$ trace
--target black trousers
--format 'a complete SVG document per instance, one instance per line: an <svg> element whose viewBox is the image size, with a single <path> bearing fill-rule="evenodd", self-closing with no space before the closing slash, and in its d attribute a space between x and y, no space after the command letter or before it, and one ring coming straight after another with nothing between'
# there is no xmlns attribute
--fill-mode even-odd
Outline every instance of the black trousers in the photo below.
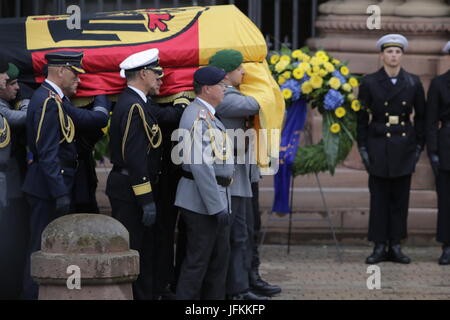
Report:
<svg viewBox="0 0 450 320"><path fill-rule="evenodd" d="M252 252L251 253L251 270L258 270L260 263L260 259L259 255L258 246L261 236L261 219L259 205L259 183L257 182L251 183L253 196L251 199L251 205L253 221L252 236L249 237L250 244Z"/></svg>
<svg viewBox="0 0 450 320"><path fill-rule="evenodd" d="M436 237L437 241L442 243L446 245L450 245L450 171L440 170L436 180L436 187L438 199L438 210L437 231L437 235Z"/></svg>
<svg viewBox="0 0 450 320"><path fill-rule="evenodd" d="M30 234L30 216L28 203L24 197L21 198L9 199L9 203L0 221L0 300L6 299L10 300L15 299L20 299L22 291L25 265Z"/></svg>
<svg viewBox="0 0 450 320"><path fill-rule="evenodd" d="M55 200L44 200L27 194L26 197L31 210L29 223L30 237L27 251L24 275L23 284L23 289L22 298L26 299L35 300L38 298L38 286L31 277L31 253L41 250L41 237L44 230L49 223L59 217L55 212L56 206Z"/></svg>
<svg viewBox="0 0 450 320"><path fill-rule="evenodd" d="M250 239L253 235L253 214L251 206L251 198L232 196L231 201L232 214L231 217L230 242L230 253L229 266L227 276L227 284L226 293L229 295L235 295L239 293L248 291L249 287L249 275L251 263L251 252L250 248L251 244Z"/></svg>
<svg viewBox="0 0 450 320"><path fill-rule="evenodd" d="M218 223L216 217L197 213L181 208L181 218L185 221L187 239L186 254L182 264L176 291L177 300L217 300L225 298L225 287L229 256L229 227L221 227Z"/></svg>
<svg viewBox="0 0 450 320"><path fill-rule="evenodd" d="M130 240L130 248L139 251L140 273L137 279L132 285L134 298L136 300L151 300L153 297L153 281L152 283L154 266L153 256L154 246L154 226L150 227L146 227L142 222L143 211L140 205L134 202L127 202L109 197L112 210L112 217L121 222L129 232Z"/></svg>
<svg viewBox="0 0 450 320"><path fill-rule="evenodd" d="M407 237L407 220L409 204L409 198L411 182L411 175L393 178L386 178L369 175L370 205L370 214L369 221L368 240L376 243L388 241L397 242Z"/></svg>
<svg viewBox="0 0 450 320"><path fill-rule="evenodd" d="M155 234L155 274L157 275L154 280L154 294L157 295L163 292L169 284L174 285L175 281L175 269L174 260L175 252L174 248L175 236L175 231L178 214L178 208L174 204L178 182L181 176L179 172L172 172L174 171L161 174L158 185L158 191L155 195L155 200L157 204L157 212L156 223L154 228Z"/></svg>

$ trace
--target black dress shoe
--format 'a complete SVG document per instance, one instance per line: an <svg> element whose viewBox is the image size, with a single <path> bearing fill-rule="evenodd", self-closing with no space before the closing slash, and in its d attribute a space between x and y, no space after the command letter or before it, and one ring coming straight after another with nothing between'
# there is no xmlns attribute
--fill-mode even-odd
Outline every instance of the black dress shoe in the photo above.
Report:
<svg viewBox="0 0 450 320"><path fill-rule="evenodd" d="M375 264L387 260L386 247L387 246L383 243L377 243L374 248L373 252L366 260L366 264Z"/></svg>
<svg viewBox="0 0 450 320"><path fill-rule="evenodd" d="M269 298L265 297L261 297L256 295L250 291L247 291L245 292L230 296L229 299L232 300L269 300Z"/></svg>
<svg viewBox="0 0 450 320"><path fill-rule="evenodd" d="M445 246L444 248L443 246L443 251L441 257L439 259L439 264L442 265L449 265L450 263L450 246Z"/></svg>
<svg viewBox="0 0 450 320"><path fill-rule="evenodd" d="M390 245L388 253L388 260L394 262L404 264L409 264L411 261L412 260L401 252L401 248L400 244L393 244L395 245Z"/></svg>
<svg viewBox="0 0 450 320"><path fill-rule="evenodd" d="M272 285L265 281L261 278L258 271L253 269L250 273L250 290L254 293L264 296L271 297L275 295L280 293L282 291L280 287L275 285Z"/></svg>

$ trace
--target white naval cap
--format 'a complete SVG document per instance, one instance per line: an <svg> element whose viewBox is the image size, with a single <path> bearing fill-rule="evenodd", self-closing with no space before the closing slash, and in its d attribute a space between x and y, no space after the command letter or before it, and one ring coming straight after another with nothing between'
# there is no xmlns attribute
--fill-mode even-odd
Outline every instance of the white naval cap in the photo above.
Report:
<svg viewBox="0 0 450 320"><path fill-rule="evenodd" d="M381 51L389 47L398 47L402 49L403 52L408 46L408 40L403 36L399 34L387 34L382 37L378 40L376 44L377 48Z"/></svg>
<svg viewBox="0 0 450 320"><path fill-rule="evenodd" d="M120 76L125 79L125 71L136 71L142 69L149 69L157 73L161 78L163 75L163 71L159 63L159 50L155 48L132 54L120 63Z"/></svg>
<svg viewBox="0 0 450 320"><path fill-rule="evenodd" d="M450 41L448 41L444 47L443 50L443 52L450 54Z"/></svg>

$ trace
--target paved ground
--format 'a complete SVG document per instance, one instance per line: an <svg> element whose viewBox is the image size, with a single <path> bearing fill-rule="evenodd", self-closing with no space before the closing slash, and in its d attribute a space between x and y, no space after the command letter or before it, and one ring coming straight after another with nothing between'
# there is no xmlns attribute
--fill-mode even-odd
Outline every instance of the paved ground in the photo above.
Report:
<svg viewBox="0 0 450 320"><path fill-rule="evenodd" d="M413 260L409 266L385 262L379 264L381 275L381 289L369 290L366 285L367 279L371 274L367 273L368 265L364 264L365 259L371 252L371 248L364 246L346 246L342 248L343 254L343 263L336 262L336 251L334 246L293 246L288 256L287 247L278 245L264 245L261 254L262 261L261 270L263 277L270 282L279 285L283 288L283 292L273 299L280 300L323 300L335 299L339 300L370 299L382 300L425 299L450 299L450 266L441 266L436 263L441 253L440 247L405 247L403 251Z"/></svg>

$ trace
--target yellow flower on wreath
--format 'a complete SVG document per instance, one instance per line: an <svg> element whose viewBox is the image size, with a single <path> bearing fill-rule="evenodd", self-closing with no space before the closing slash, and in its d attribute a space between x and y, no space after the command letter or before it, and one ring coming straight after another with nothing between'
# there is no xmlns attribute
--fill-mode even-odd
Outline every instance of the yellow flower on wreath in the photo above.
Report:
<svg viewBox="0 0 450 320"><path fill-rule="evenodd" d="M356 112L357 112L361 109L361 105L359 101L360 100L353 100L351 104L351 108Z"/></svg>
<svg viewBox="0 0 450 320"><path fill-rule="evenodd" d="M283 94L284 99L290 99L292 96L292 91L290 89L286 88L285 87L282 91L282 96Z"/></svg>
<svg viewBox="0 0 450 320"><path fill-rule="evenodd" d="M283 55L280 57L280 61L284 61L287 62L288 65L291 61L291 57L288 55Z"/></svg>
<svg viewBox="0 0 450 320"><path fill-rule="evenodd" d="M328 58L328 57L325 51L321 50L320 50L316 52L315 55L316 56L320 58L326 58L324 57Z"/></svg>
<svg viewBox="0 0 450 320"><path fill-rule="evenodd" d="M358 80L356 78L352 77L350 77L349 81L348 79L349 84L353 87L357 87L359 84Z"/></svg>
<svg viewBox="0 0 450 320"><path fill-rule="evenodd" d="M286 78L285 77L281 75L281 76L278 77L278 81L277 81L279 85L283 85L286 81Z"/></svg>
<svg viewBox="0 0 450 320"><path fill-rule="evenodd" d="M296 49L298 50L294 50L291 54L292 57L298 59L301 57L302 57L303 53L300 49Z"/></svg>
<svg viewBox="0 0 450 320"><path fill-rule="evenodd" d="M279 55L275 54L271 56L270 61L271 64L275 64L279 61L280 57Z"/></svg>
<svg viewBox="0 0 450 320"><path fill-rule="evenodd" d="M301 69L306 72L307 71L311 70L311 66L310 64L306 62L303 62L299 64L297 68Z"/></svg>
<svg viewBox="0 0 450 320"><path fill-rule="evenodd" d="M342 85L342 89L347 92L351 92L352 91L352 87L349 83L345 83Z"/></svg>
<svg viewBox="0 0 450 320"><path fill-rule="evenodd" d="M317 57L315 57L315 56L311 58L310 63L310 64L314 66L316 65L318 66L323 63L323 61Z"/></svg>
<svg viewBox="0 0 450 320"><path fill-rule="evenodd" d="M340 69L340 73L345 76L347 76L349 74L349 70L346 66L342 66Z"/></svg>
<svg viewBox="0 0 450 320"><path fill-rule="evenodd" d="M341 118L345 116L346 112L345 107L344 109L341 105L341 107L338 107L335 111L335 115L339 118Z"/></svg>
<svg viewBox="0 0 450 320"><path fill-rule="evenodd" d="M285 61L281 61L281 59L275 66L275 71L279 73L281 73L284 69L285 71L286 67L290 64L289 63Z"/></svg>
<svg viewBox="0 0 450 320"><path fill-rule="evenodd" d="M306 72L309 77L311 77L316 74L311 70L307 70Z"/></svg>
<svg viewBox="0 0 450 320"><path fill-rule="evenodd" d="M331 77L329 81L329 83L330 87L336 90L337 90L341 85L339 78L335 77Z"/></svg>
<svg viewBox="0 0 450 320"><path fill-rule="evenodd" d="M325 62L324 64L324 68L329 72L331 72L335 71L335 67L329 62Z"/></svg>
<svg viewBox="0 0 450 320"><path fill-rule="evenodd" d="M291 71L286 71L281 75L287 79L290 79L291 77Z"/></svg>
<svg viewBox="0 0 450 320"><path fill-rule="evenodd" d="M314 73L318 74L321 69L319 65L313 65L312 70Z"/></svg>
<svg viewBox="0 0 450 320"><path fill-rule="evenodd" d="M300 60L301 60L308 63L310 62L311 58L309 55L305 54L303 54L303 55Z"/></svg>
<svg viewBox="0 0 450 320"><path fill-rule="evenodd" d="M350 101L353 101L355 99L355 95L352 93L347 95L347 99Z"/></svg>
<svg viewBox="0 0 450 320"><path fill-rule="evenodd" d="M304 76L304 72L305 74L304 70L300 69L301 68L297 68L293 70L293 77L296 79L302 79Z"/></svg>
<svg viewBox="0 0 450 320"><path fill-rule="evenodd" d="M322 69L320 69L318 73L318 75L322 77L322 78L326 76L328 73L326 70Z"/></svg>
<svg viewBox="0 0 450 320"><path fill-rule="evenodd" d="M337 59L333 59L332 62L336 67L338 65L342 62L341 61Z"/></svg>
<svg viewBox="0 0 450 320"><path fill-rule="evenodd" d="M312 85L311 85L310 81L306 81L302 84L301 89L302 93L307 94L311 93L313 89Z"/></svg>
<svg viewBox="0 0 450 320"><path fill-rule="evenodd" d="M322 87L323 81L322 77L321 77L317 75L312 75L309 81L314 89L317 89Z"/></svg>
<svg viewBox="0 0 450 320"><path fill-rule="evenodd" d="M340 132L341 128L339 124L338 123L334 123L330 126L330 130L332 133L336 133Z"/></svg>

